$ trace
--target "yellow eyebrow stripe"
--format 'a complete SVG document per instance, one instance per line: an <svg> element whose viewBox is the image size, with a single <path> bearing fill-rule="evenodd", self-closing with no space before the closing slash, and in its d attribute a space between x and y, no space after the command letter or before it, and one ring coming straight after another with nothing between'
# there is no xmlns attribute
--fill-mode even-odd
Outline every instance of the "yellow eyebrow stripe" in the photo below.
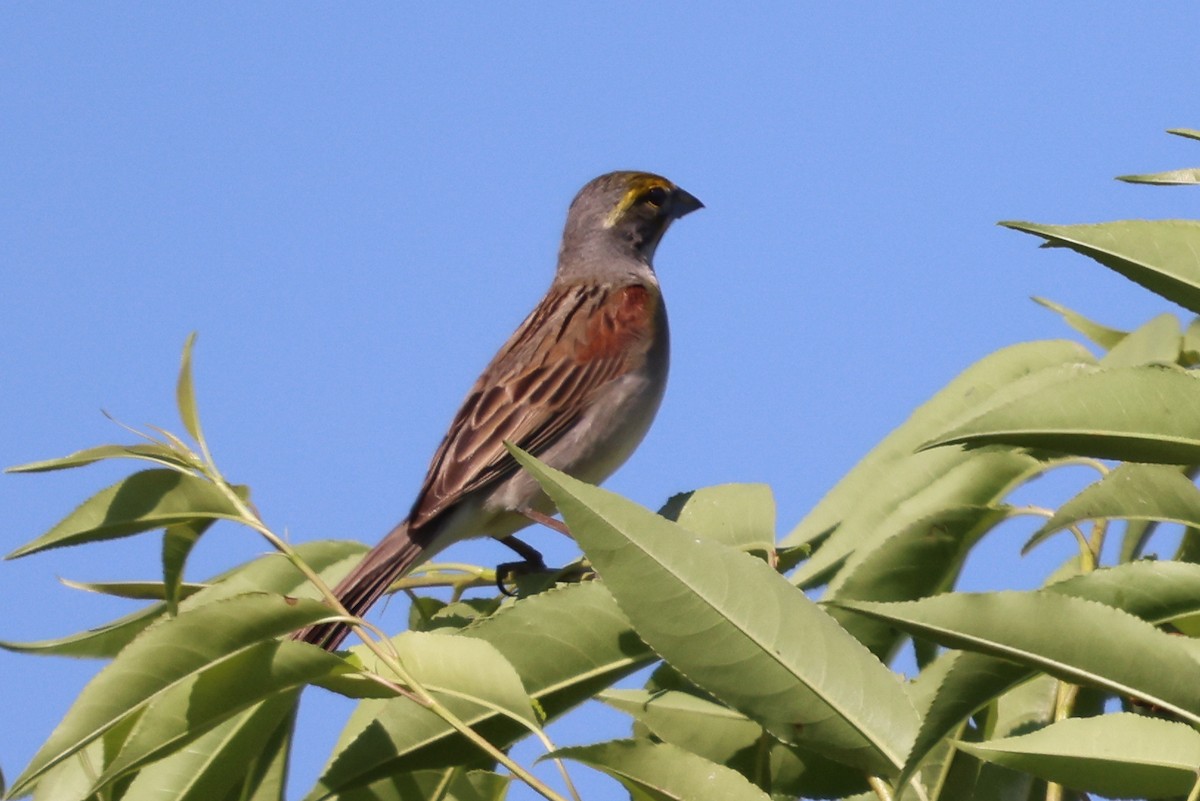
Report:
<svg viewBox="0 0 1200 801"><path fill-rule="evenodd" d="M629 183L629 188L620 201L604 221L604 228L612 228L624 215L640 196L650 189L656 187L660 187L668 191L673 190L673 185L657 176L644 175L632 178Z"/></svg>

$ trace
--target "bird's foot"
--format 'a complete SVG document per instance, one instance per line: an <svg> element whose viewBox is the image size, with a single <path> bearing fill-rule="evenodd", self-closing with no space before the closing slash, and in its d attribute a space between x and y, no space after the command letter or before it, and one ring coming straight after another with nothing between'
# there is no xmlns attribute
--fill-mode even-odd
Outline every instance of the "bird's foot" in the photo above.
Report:
<svg viewBox="0 0 1200 801"><path fill-rule="evenodd" d="M522 576L548 571L541 553L531 546L512 535L498 539L499 541L514 551L522 560L509 562L498 564L495 570L497 587L502 594L512 597L516 595L515 589L510 590L509 585L515 587L518 579Z"/></svg>

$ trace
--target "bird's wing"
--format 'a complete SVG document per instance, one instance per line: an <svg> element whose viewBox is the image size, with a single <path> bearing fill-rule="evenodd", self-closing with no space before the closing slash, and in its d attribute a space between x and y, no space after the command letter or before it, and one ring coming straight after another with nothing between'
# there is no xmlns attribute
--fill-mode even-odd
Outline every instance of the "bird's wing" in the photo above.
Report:
<svg viewBox="0 0 1200 801"><path fill-rule="evenodd" d="M414 530L435 518L468 493L497 484L518 468L502 443L506 441L536 455L558 440L584 413L599 388L643 365L655 332L659 299L657 288L639 284L609 286L556 284L525 320L477 380L437 450L408 520Z"/></svg>

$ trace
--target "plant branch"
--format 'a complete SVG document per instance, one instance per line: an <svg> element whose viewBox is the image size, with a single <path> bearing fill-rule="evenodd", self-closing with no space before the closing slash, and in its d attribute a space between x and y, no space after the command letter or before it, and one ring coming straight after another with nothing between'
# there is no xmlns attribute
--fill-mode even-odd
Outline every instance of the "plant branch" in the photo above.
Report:
<svg viewBox="0 0 1200 801"><path fill-rule="evenodd" d="M550 801L567 801L550 787L479 734L441 703L426 689L409 674L386 638L387 648L368 632L366 624L360 619L350 615L333 592L315 571L286 542L267 527L258 514L241 499L212 462L208 461L202 469L234 506L242 517L242 522L260 533L310 581L335 612L352 622L351 629L380 661L400 679L400 687L373 673L367 673L368 677L393 691L405 696L436 714L460 734L502 765L532 789Z"/></svg>

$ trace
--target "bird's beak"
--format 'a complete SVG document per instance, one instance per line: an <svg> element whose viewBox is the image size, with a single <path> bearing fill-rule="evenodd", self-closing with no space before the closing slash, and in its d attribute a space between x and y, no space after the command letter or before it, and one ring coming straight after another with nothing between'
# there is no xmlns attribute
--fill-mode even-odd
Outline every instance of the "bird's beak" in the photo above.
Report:
<svg viewBox="0 0 1200 801"><path fill-rule="evenodd" d="M699 209L704 208L704 204L696 197L681 188L675 187L672 197L672 210L674 218L679 218Z"/></svg>

